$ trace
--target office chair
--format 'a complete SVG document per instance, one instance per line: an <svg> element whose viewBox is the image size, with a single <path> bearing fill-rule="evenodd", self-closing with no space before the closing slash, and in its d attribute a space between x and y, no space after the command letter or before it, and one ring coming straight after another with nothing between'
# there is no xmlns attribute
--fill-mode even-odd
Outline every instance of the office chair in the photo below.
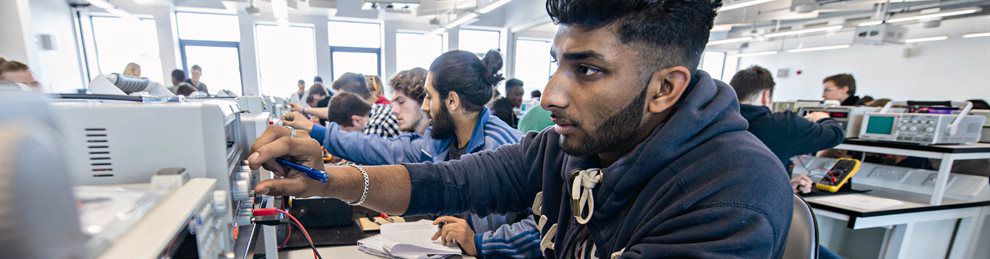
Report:
<svg viewBox="0 0 990 259"><path fill-rule="evenodd" d="M817 223L813 212L807 202L795 194L793 197L793 213L784 251L783 259L808 259L806 258L814 259L818 258L818 252L819 244Z"/></svg>

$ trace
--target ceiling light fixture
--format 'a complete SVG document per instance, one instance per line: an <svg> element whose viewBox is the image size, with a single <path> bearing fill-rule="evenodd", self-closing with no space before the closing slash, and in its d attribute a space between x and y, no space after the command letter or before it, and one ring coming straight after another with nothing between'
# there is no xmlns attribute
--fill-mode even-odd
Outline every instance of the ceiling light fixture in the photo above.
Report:
<svg viewBox="0 0 990 259"><path fill-rule="evenodd" d="M485 14L490 12L511 2L511 0L498 0L484 7L477 9L477 12L481 14Z"/></svg>
<svg viewBox="0 0 990 259"><path fill-rule="evenodd" d="M796 35L810 33L820 32L837 31L842 29L844 27L841 25L834 25L836 26L831 26L815 28L805 29L791 30L778 32L768 33L763 35L764 37L769 38Z"/></svg>
<svg viewBox="0 0 990 259"><path fill-rule="evenodd" d="M753 40L753 36L744 36L744 37L725 39L710 41L705 45L708 46L721 44L734 43L745 42Z"/></svg>
<svg viewBox="0 0 990 259"><path fill-rule="evenodd" d="M452 22L449 23L444 26L445 28L449 29L462 25L471 21L477 18L479 15L478 13L474 13L472 12L457 19Z"/></svg>
<svg viewBox="0 0 990 259"><path fill-rule="evenodd" d="M806 52L817 51L828 50L843 49L851 47L851 45L849 44L843 44L841 45L834 45L826 46L814 47L802 48L787 50L787 52L792 53Z"/></svg>
<svg viewBox="0 0 990 259"><path fill-rule="evenodd" d="M985 32L981 33L973 33L962 35L962 38L973 38L986 37L990 37L990 32Z"/></svg>
<svg viewBox="0 0 990 259"><path fill-rule="evenodd" d="M979 12L982 10L980 7L971 7L969 8L956 9L933 13L923 14L911 16L903 17L893 17L886 20L887 23L895 23L911 21L916 21L926 19L968 14ZM858 24L858 26L870 26L877 25L883 23L883 21L871 21Z"/></svg>
<svg viewBox="0 0 990 259"><path fill-rule="evenodd" d="M751 57L758 56L771 55L779 53L779 51L763 51L761 52L739 53L730 55L730 57Z"/></svg>
<svg viewBox="0 0 990 259"><path fill-rule="evenodd" d="M945 40L949 38L948 36L935 36L935 37L915 38L911 39L907 39L903 42L908 43L916 43L923 42L938 41Z"/></svg>
<svg viewBox="0 0 990 259"><path fill-rule="evenodd" d="M128 12L119 8L104 0L88 0L89 4L98 8L103 9L107 12L121 18L132 19L139 22L139 18Z"/></svg>
<svg viewBox="0 0 990 259"><path fill-rule="evenodd" d="M775 1L776 0L750 0L752 1L747 1L743 2L739 1L734 2L731 4L724 5L720 8L718 10L719 12L732 10L747 7Z"/></svg>

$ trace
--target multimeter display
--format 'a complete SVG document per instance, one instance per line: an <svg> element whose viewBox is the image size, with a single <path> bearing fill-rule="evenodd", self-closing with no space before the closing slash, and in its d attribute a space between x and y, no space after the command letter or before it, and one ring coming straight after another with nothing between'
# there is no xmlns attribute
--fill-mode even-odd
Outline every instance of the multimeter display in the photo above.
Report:
<svg viewBox="0 0 990 259"><path fill-rule="evenodd" d="M815 185L816 189L829 192L836 192L840 188L858 171L860 163L857 159L839 159L832 168L829 169L819 182Z"/></svg>

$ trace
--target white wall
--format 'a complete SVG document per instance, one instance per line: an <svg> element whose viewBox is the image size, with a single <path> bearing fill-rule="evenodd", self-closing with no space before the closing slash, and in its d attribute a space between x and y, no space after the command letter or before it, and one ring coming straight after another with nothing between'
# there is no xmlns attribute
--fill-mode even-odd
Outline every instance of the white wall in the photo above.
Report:
<svg viewBox="0 0 990 259"><path fill-rule="evenodd" d="M820 99L822 90L821 80L830 75L841 73L851 73L856 77L859 95L870 95L876 98L890 98L896 100L963 100L975 98L990 99L990 37L965 39L960 38L961 34L990 31L990 16L944 21L941 27L934 29L921 28L917 25L909 26L908 38L926 37L944 35L950 36L950 40L902 45L890 45L872 46L856 45L847 49L797 53L782 53L774 55L740 58L738 69L743 69L755 64L765 67L775 74L777 86L774 98L778 100ZM846 31L832 35L769 43L753 44L746 52L769 50L792 49L803 43L806 47L842 44L848 44L852 38L852 31ZM783 78L776 74L778 69L790 69L790 74ZM909 57L903 55L906 48L913 48L917 53ZM803 74L795 75L800 70Z"/></svg>
<svg viewBox="0 0 990 259"><path fill-rule="evenodd" d="M29 53L28 48L30 44L30 37L28 32L30 27L30 19L23 14L29 13L28 0L12 0L10 1L0 1L0 35L4 35L0 39L0 55L8 59L21 61L27 63Z"/></svg>
<svg viewBox="0 0 990 259"><path fill-rule="evenodd" d="M73 12L65 0L32 0L30 9L31 17L31 27L35 36L42 34L51 35L56 49L50 50L41 50L39 45L34 46L37 55L32 64L32 70L45 87L47 92L73 92L84 87L85 80L80 57L76 42L76 32Z"/></svg>
<svg viewBox="0 0 990 259"><path fill-rule="evenodd" d="M68 3L63 0L18 0L14 1L0 1L0 36L0 56L27 64L43 87L45 92L72 92L83 87L83 74L77 46L73 15ZM41 34L50 35L56 49L50 50L42 50L36 38Z"/></svg>

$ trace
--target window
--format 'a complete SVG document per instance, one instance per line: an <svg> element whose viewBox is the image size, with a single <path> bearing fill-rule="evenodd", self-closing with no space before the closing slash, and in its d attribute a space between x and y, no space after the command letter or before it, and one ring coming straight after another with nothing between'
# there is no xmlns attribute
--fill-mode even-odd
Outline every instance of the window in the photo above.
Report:
<svg viewBox="0 0 990 259"><path fill-rule="evenodd" d="M314 30L310 27L281 26L258 24L256 28L257 52L261 95L282 96L287 95L296 90L296 82L301 79L306 80L310 79L317 74Z"/></svg>
<svg viewBox="0 0 990 259"><path fill-rule="evenodd" d="M154 21L150 19L137 20L114 17L92 16L90 20L92 27L92 52L95 56L95 63L88 64L91 78L100 74L121 73L126 65L131 62L139 64L141 68L142 76L169 86L170 82L164 82L162 63L159 57L159 49L157 33Z"/></svg>
<svg viewBox="0 0 990 259"><path fill-rule="evenodd" d="M458 43L458 49L475 53L482 56L490 50L496 50L500 49L501 36L499 31L470 30L466 29L462 29L457 33L459 34Z"/></svg>
<svg viewBox="0 0 990 259"><path fill-rule="evenodd" d="M725 62L726 54L725 52L705 51L703 55L701 63L699 64L699 68L710 74L711 77L717 80L722 80L723 70L725 66Z"/></svg>
<svg viewBox="0 0 990 259"><path fill-rule="evenodd" d="M187 39L217 41L230 42L239 42L240 40L238 17L234 15L181 12L177 12L176 15L179 39Z"/></svg>
<svg viewBox="0 0 990 259"><path fill-rule="evenodd" d="M342 22L338 21L328 21L329 39L330 46L350 47L369 48L380 48L381 44L380 35L381 37L380 24L372 23Z"/></svg>
<svg viewBox="0 0 990 259"><path fill-rule="evenodd" d="M347 72L359 73L367 75L376 75L381 76L381 25L376 23L368 23L329 21L328 26L329 43L330 47L332 80Z"/></svg>
<svg viewBox="0 0 990 259"><path fill-rule="evenodd" d="M207 84L211 93L215 94L221 90L229 90L238 95L242 95L242 81L239 54L239 43L240 39L238 17L233 15L178 12L176 14L180 48L183 70L189 72L193 65L199 65L203 71L201 81Z"/></svg>
<svg viewBox="0 0 990 259"><path fill-rule="evenodd" d="M397 70L401 71L419 67L428 69L433 60L443 53L443 41L444 39L442 35L426 35L419 33L407 33L401 32L396 34L396 65Z"/></svg>
<svg viewBox="0 0 990 259"><path fill-rule="evenodd" d="M521 39L516 41L515 64L514 69L516 78L523 81L525 91L524 98L530 98L528 94L534 90L538 90L542 91L548 82L550 77L556 69L555 65L551 61L550 53L551 45L549 41L541 40L525 40Z"/></svg>

